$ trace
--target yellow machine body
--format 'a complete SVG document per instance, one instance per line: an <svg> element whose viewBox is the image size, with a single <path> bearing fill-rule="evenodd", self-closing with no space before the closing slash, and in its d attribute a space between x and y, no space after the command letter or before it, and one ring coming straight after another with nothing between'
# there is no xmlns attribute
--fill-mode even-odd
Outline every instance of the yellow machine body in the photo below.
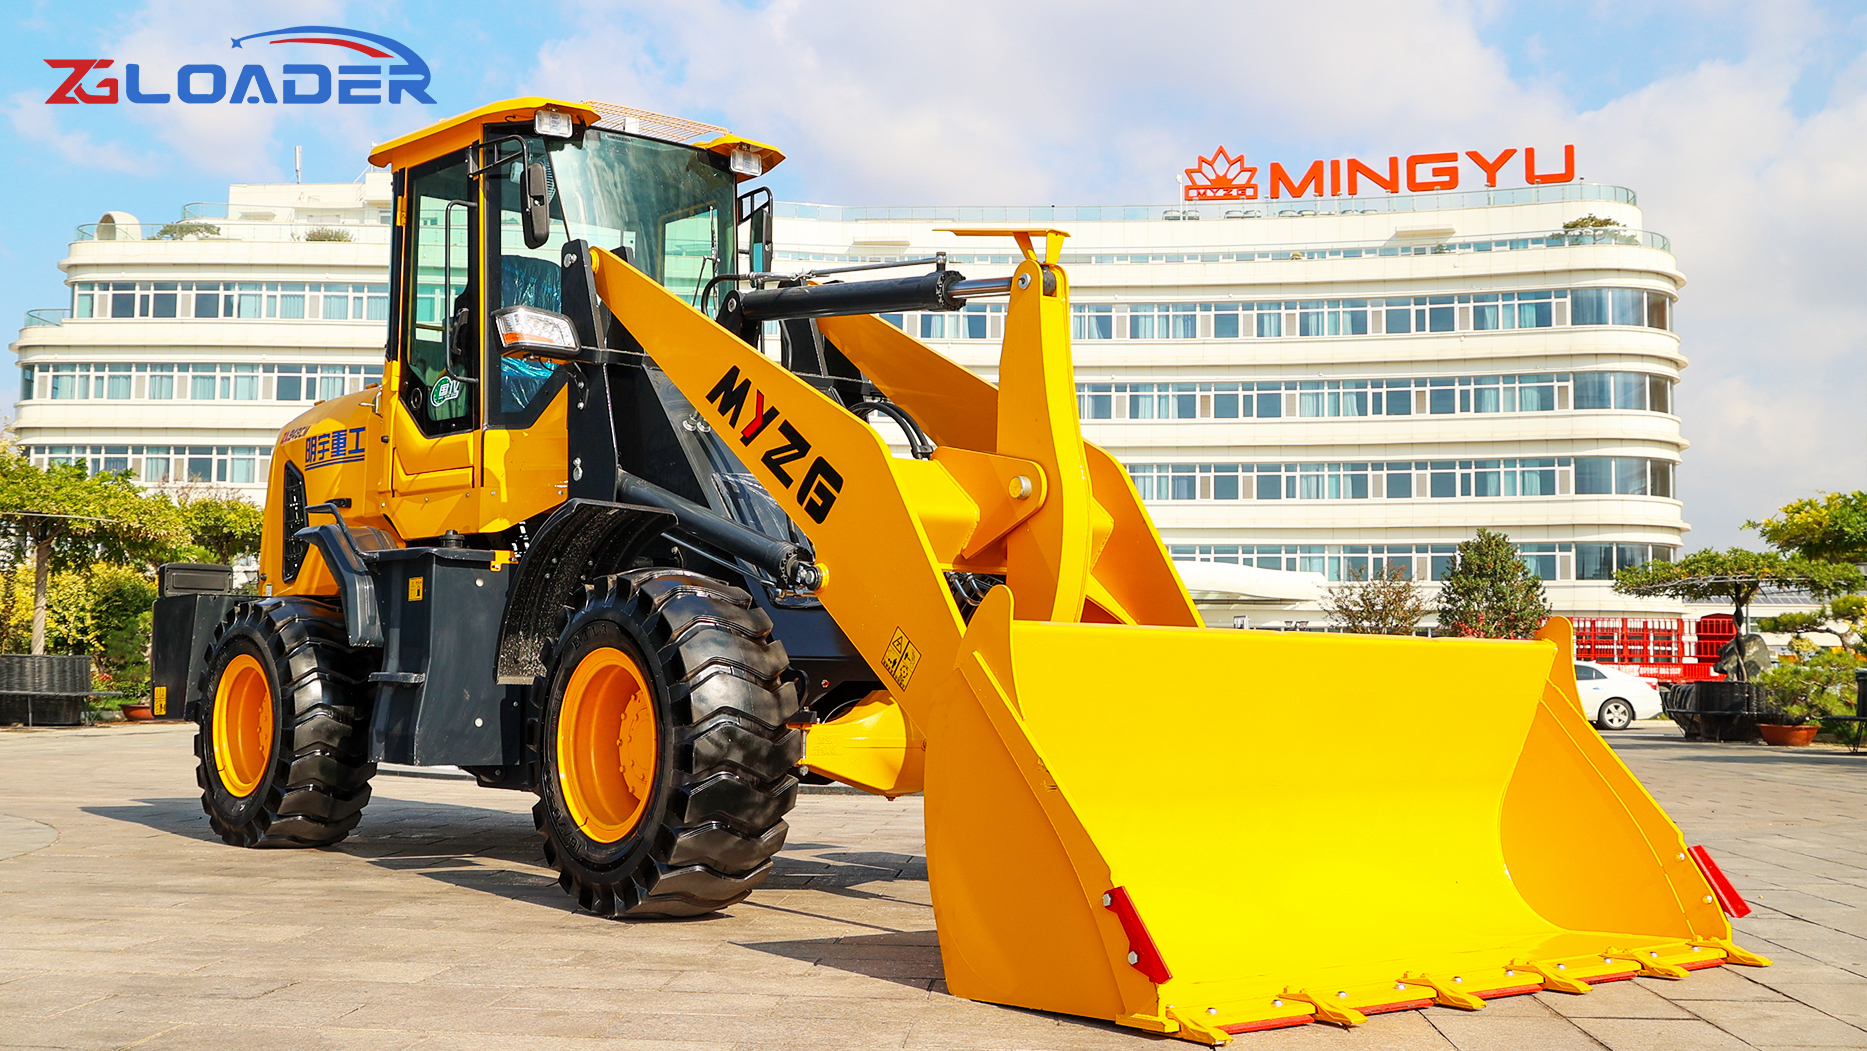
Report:
<svg viewBox="0 0 1867 1051"><path fill-rule="evenodd" d="M960 230L1019 242L996 386L872 315L822 319L819 328L871 383L916 420L937 446L928 460L897 456L867 423L608 250L591 252L597 292L618 320L811 541L824 574L817 596L887 690L812 732L804 761L814 769L887 796L924 788L931 893L950 991L967 998L1099 1018L1213 1044L1245 1031L1319 1020L1354 1025L1370 1013L1436 1003L1476 1009L1486 997L1548 988L1584 993L1589 982L1762 960L1731 945L1729 926L1673 824L1582 717L1563 623L1539 641L1510 642L1274 633L1205 629L1123 467L1079 432L1070 347L1069 278L1058 262L1061 231ZM423 436L393 395L369 390L318 405L280 433L262 564L267 589L331 595L337 587L313 548L293 582L281 581L280 494L288 469L303 474L306 504L347 496L349 521L403 538L498 531L564 502L565 392L527 429ZM467 146L493 118L519 121L546 104L586 118L577 104L517 99L381 147L378 155L401 168ZM949 570L1004 576L968 620L945 581ZM1291 743L1292 714L1320 712L1355 730L1323 742ZM399 361L389 361L383 391L397 392Z"/></svg>

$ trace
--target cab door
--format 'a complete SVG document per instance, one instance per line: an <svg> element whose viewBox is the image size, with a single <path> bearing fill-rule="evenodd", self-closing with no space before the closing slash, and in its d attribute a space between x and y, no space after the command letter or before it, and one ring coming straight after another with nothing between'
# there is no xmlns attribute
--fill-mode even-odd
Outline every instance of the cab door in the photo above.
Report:
<svg viewBox="0 0 1867 1051"><path fill-rule="evenodd" d="M411 169L405 191L401 294L398 389L389 413L391 448L389 486L401 509L397 528L406 536L437 535L446 528L476 532L478 523L451 520L470 506L480 464L480 350L483 309L478 260L481 244L479 187L459 154Z"/></svg>

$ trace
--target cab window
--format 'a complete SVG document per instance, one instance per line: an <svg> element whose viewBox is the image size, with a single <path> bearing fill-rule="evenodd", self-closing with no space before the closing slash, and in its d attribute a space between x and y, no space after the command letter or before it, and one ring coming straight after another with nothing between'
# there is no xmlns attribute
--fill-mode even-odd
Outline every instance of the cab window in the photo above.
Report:
<svg viewBox="0 0 1867 1051"><path fill-rule="evenodd" d="M523 304L561 312L561 258L564 241L564 226L554 184L549 184L553 219L548 240L536 249L526 247L522 230L520 181L524 162L516 158L485 174L488 201L498 201L497 219L489 234L498 263L498 295L488 306L492 309ZM498 358L496 367L490 365L486 373L493 387L488 392L488 404L494 414L492 426L515 427L529 426L562 385L568 366L533 358L502 355L495 341L487 353ZM541 158L544 150L533 141L526 156Z"/></svg>
<svg viewBox="0 0 1867 1051"><path fill-rule="evenodd" d="M478 248L476 189L463 161L448 161L416 169L411 179L408 242L412 280L405 284L410 300L403 314L407 325L404 342L407 352L400 396L411 416L426 434L440 434L470 429L475 425L480 331L474 261ZM449 320L457 352L451 356L445 343L450 331Z"/></svg>

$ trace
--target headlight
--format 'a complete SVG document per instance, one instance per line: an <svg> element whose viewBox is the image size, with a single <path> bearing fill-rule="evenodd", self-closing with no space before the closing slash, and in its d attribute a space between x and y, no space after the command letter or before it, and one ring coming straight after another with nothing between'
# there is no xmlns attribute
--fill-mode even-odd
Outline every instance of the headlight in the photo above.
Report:
<svg viewBox="0 0 1867 1051"><path fill-rule="evenodd" d="M736 174L751 177L761 176L764 167L761 155L756 151L741 147L734 147L729 157L729 169Z"/></svg>
<svg viewBox="0 0 1867 1051"><path fill-rule="evenodd" d="M573 359L578 355L579 345L574 326L564 314L531 306L519 305L494 311L493 318L502 350L509 352L525 352L558 359Z"/></svg>
<svg viewBox="0 0 1867 1051"><path fill-rule="evenodd" d="M570 114L555 110L541 109L534 112L534 131L541 136L560 138L570 138L573 132L573 122Z"/></svg>

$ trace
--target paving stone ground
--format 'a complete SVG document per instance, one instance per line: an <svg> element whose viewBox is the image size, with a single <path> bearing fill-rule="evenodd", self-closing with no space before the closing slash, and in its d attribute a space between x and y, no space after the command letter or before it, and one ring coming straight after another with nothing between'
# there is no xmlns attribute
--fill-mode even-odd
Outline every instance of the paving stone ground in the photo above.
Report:
<svg viewBox="0 0 1867 1051"><path fill-rule="evenodd" d="M1140 1049L1190 1046L1082 1020L966 1002L945 995L923 861L920 800L809 793L793 813L791 839L767 887L720 919L623 925L574 912L543 865L525 797L439 776L380 775L362 827L337 850L248 852L219 844L198 808L188 727L156 725L0 732L0 1047L187 1049L674 1051L679 1048ZM1707 844L1757 909L1736 925L1739 942L1776 959L1774 968L1716 968L1679 983L1637 978L1578 997L1548 994L1499 1000L1474 1015L1442 1008L1377 1017L1353 1032L1317 1025L1240 1037L1241 1049L1621 1049L1867 1048L1867 754L1684 743L1668 724L1644 724L1609 739L1695 842Z"/></svg>

